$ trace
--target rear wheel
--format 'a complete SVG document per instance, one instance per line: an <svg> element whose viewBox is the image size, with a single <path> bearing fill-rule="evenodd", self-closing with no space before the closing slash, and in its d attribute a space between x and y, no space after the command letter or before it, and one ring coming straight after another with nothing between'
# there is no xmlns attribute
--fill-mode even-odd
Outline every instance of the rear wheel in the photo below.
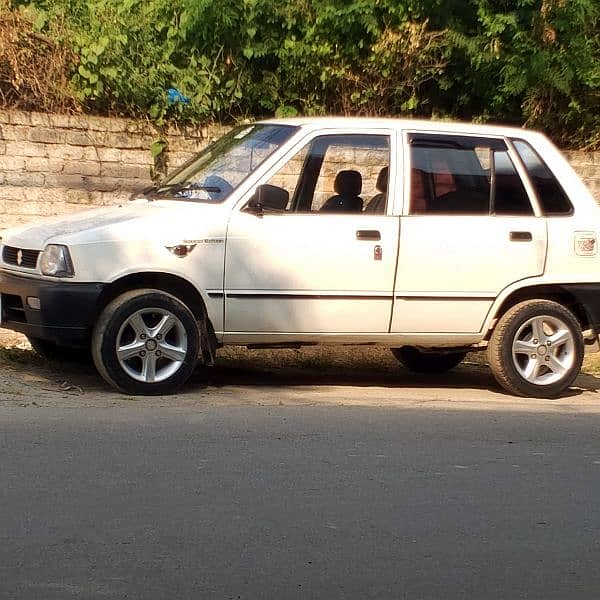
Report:
<svg viewBox="0 0 600 600"><path fill-rule="evenodd" d="M399 348L392 348L391 350L396 359L406 368L412 372L421 373L440 373L445 372L457 366L466 357L466 352L441 352L435 351L429 352L425 352L411 346L404 346Z"/></svg>
<svg viewBox="0 0 600 600"><path fill-rule="evenodd" d="M557 396L570 386L579 373L584 355L584 345L580 324L571 311L556 302L545 300L529 300L516 305L506 312L499 320L492 334L488 347L488 357L490 366L498 382L507 390L516 395L546 398Z"/></svg>
<svg viewBox="0 0 600 600"><path fill-rule="evenodd" d="M125 293L114 300L104 309L94 329L92 340L92 353L96 367L104 379L122 392L137 395L171 394L191 376L196 364L200 347L198 324L190 310L176 296L157 290L143 289Z"/></svg>

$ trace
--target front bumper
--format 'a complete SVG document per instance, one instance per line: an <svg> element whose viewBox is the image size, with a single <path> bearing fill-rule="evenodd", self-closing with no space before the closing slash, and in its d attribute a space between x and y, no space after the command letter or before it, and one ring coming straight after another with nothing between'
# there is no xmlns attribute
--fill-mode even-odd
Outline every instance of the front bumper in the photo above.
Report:
<svg viewBox="0 0 600 600"><path fill-rule="evenodd" d="M29 337L44 339L63 344L76 344L84 342L89 336L97 314L99 297L106 285L98 283L78 283L44 280L0 271L0 327L23 333ZM32 308L31 304L38 304L32 299L39 298L39 309Z"/></svg>

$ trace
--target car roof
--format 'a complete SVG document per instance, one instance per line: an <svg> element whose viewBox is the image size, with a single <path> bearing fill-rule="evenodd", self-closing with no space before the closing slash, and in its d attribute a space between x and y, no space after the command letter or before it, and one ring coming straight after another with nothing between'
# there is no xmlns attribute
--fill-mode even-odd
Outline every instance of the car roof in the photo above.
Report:
<svg viewBox="0 0 600 600"><path fill-rule="evenodd" d="M526 137L542 135L538 132L523 128L492 124L476 124L468 122L445 120L429 120L397 118L350 117L327 116L323 117L302 117L260 120L260 123L276 124L297 126L307 130L338 128L383 129L414 130L444 133L461 133L477 135L491 135L517 137Z"/></svg>

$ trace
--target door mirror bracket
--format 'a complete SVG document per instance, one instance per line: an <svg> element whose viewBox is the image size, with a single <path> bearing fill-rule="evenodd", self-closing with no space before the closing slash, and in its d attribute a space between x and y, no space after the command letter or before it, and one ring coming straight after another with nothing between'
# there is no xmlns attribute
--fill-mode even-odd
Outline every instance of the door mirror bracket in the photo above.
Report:
<svg viewBox="0 0 600 600"><path fill-rule="evenodd" d="M265 211L284 211L287 207L289 200L289 193L281 187L265 184L257 186L255 193L243 209L259 217L263 215Z"/></svg>
<svg viewBox="0 0 600 600"><path fill-rule="evenodd" d="M245 206L243 210L250 213L260 217L264 216L263 215L263 206L260 200L256 193L248 202Z"/></svg>

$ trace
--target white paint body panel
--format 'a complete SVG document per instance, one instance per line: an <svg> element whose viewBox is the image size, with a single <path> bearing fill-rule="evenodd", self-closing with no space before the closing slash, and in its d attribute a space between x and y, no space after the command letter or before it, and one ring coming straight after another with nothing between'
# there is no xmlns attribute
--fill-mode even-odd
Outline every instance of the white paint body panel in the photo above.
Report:
<svg viewBox="0 0 600 600"><path fill-rule="evenodd" d="M351 333L388 333L391 313L393 280L397 254L399 218L373 215L300 214L256 216L238 211L232 215L228 231L225 282L226 332ZM380 232L381 241L357 240L358 230L374 230ZM375 246L381 247L381 260L375 260Z"/></svg>
<svg viewBox="0 0 600 600"><path fill-rule="evenodd" d="M222 289L225 248L226 220L230 212L222 206L170 201L149 202L145 201L130 202L124 206L87 211L65 218L49 220L41 224L22 228L5 238L10 245L42 250L48 242L68 245L75 269L75 277L62 280L80 283L97 282L110 283L135 273L167 273L187 280L201 293L215 328L221 331L223 322L223 301L209 297L205 290ZM184 260L175 256L166 249L186 241L198 241L194 250ZM15 271L14 267L6 266L7 270ZM45 279L56 279L38 275Z"/></svg>
<svg viewBox="0 0 600 600"><path fill-rule="evenodd" d="M534 217L443 216L422 215L403 217L395 295L396 299L391 332L446 333L479 332L494 300L504 288L517 281L543 274L547 247L546 219ZM532 233L532 241L510 241L512 231Z"/></svg>

